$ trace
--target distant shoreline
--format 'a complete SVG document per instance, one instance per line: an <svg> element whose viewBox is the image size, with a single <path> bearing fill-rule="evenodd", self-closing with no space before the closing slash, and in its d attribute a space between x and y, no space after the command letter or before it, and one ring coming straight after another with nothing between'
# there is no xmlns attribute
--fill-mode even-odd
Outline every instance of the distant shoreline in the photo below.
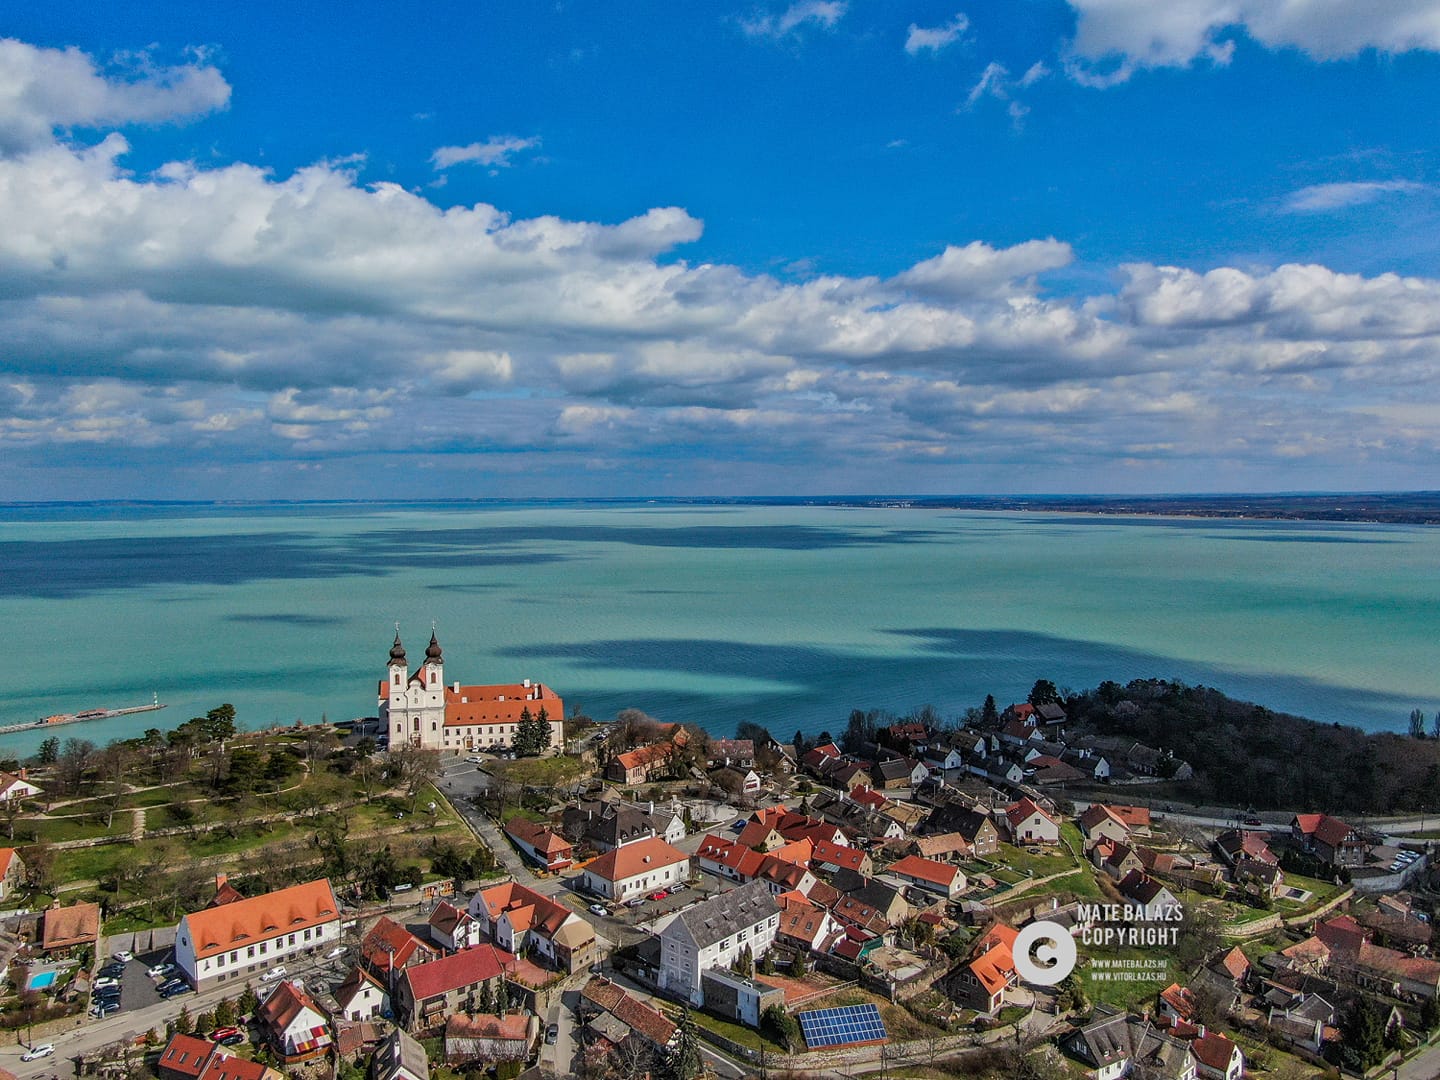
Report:
<svg viewBox="0 0 1440 1080"><path fill-rule="evenodd" d="M0 502L0 519L10 510L30 520L82 515L86 509L123 516L128 509L139 515L162 515L167 511L220 513L279 508L300 512L357 508L433 508L437 510L471 508L692 506L696 507L749 506L897 509L944 509L997 512L1073 513L1109 517L1180 517L1201 519L1404 525L1440 525L1440 493L1434 492L1290 493L1282 494L1022 495L691 496L417 500L357 499L315 500L125 500Z"/></svg>

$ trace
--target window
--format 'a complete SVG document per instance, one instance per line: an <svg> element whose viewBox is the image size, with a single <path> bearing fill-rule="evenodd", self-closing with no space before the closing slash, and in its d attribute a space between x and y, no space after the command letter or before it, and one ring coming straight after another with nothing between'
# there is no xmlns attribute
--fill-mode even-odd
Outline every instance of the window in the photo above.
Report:
<svg viewBox="0 0 1440 1080"><path fill-rule="evenodd" d="M268 942L261 942L259 948L260 954L265 955L267 951Z"/></svg>
<svg viewBox="0 0 1440 1080"><path fill-rule="evenodd" d="M292 933L293 934L288 935L288 944L290 947L294 947L296 943L296 935Z"/></svg>
<svg viewBox="0 0 1440 1080"><path fill-rule="evenodd" d="M248 947L247 952L247 958L254 958L255 954L255 948L253 945Z"/></svg>
<svg viewBox="0 0 1440 1080"><path fill-rule="evenodd" d="M230 961L232 964L238 962L238 951L232 951L230 954Z"/></svg>
<svg viewBox="0 0 1440 1080"><path fill-rule="evenodd" d="M311 929L306 929L303 933L303 940L309 941L311 937Z"/></svg>

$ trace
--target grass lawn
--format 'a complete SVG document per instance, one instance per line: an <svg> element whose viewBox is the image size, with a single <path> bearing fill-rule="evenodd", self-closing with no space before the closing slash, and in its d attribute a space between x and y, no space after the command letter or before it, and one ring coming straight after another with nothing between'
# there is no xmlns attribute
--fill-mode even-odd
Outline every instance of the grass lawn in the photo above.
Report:
<svg viewBox="0 0 1440 1080"><path fill-rule="evenodd" d="M737 1023L716 1017L698 1010L691 1010L691 1016L698 1025L738 1044L757 1051L762 1049L776 1053L785 1053L786 1049L783 1045L760 1035L758 1031ZM678 1023L679 1013L669 1013L670 1019Z"/></svg>
<svg viewBox="0 0 1440 1080"><path fill-rule="evenodd" d="M564 755L542 758L520 758L512 761L500 760L488 762L483 768L493 776L523 785L546 786L561 786L586 775L592 770L579 757Z"/></svg>
<svg viewBox="0 0 1440 1080"><path fill-rule="evenodd" d="M1089 999L1096 1003L1103 1002L1125 1009L1153 1000L1156 994L1167 985L1182 978L1184 974L1163 949L1119 948L1104 948L1092 945L1081 945L1082 964L1075 969ZM1128 968L1116 966L1115 961L1136 961L1146 964L1164 959L1165 968Z"/></svg>
<svg viewBox="0 0 1440 1080"><path fill-rule="evenodd" d="M54 872L54 880L62 883L85 880L98 880L113 872L117 866L136 857L136 849L129 842L87 848L71 849L56 852Z"/></svg>
<svg viewBox="0 0 1440 1080"><path fill-rule="evenodd" d="M1004 842L994 858L1022 876L1044 877L1075 867L1076 862L1062 845L1052 845L1041 848L1040 855Z"/></svg>

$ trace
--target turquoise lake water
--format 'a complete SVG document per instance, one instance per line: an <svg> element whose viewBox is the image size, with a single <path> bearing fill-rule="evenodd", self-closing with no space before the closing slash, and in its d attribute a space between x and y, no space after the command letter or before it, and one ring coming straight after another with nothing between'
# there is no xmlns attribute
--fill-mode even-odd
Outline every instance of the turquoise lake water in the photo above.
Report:
<svg viewBox="0 0 1440 1080"><path fill-rule="evenodd" d="M225 700L236 704L243 725L371 715L396 620L415 660L437 624L449 679L480 683L540 679L598 719L629 706L727 734L740 719L760 721L779 735L841 729L852 706L905 712L928 702L950 716L994 693L1000 704L1023 698L1036 677L1079 689L1107 678L1176 677L1320 720L1403 730L1411 708L1440 709L1440 530L1412 527L882 509L569 505L450 509L420 507L0 510L0 616L7 676L0 723L26 722L54 712L139 704L158 692L166 711L59 728L55 733L101 741L174 725ZM0 735L0 752L31 753L42 734Z"/></svg>

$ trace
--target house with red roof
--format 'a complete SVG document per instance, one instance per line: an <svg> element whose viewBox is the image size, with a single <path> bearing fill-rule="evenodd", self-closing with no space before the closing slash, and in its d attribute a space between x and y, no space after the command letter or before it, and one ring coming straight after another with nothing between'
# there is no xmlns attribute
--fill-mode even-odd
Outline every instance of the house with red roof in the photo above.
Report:
<svg viewBox="0 0 1440 1080"><path fill-rule="evenodd" d="M402 972L396 986L394 1001L397 1019L409 1032L438 1029L450 1014L461 1011L476 1012L484 996L492 997L500 988L506 973L515 967L515 956L488 943L407 969Z"/></svg>
<svg viewBox="0 0 1440 1080"><path fill-rule="evenodd" d="M1244 1055L1236 1044L1224 1036L1216 1033L1207 1033L1192 1041L1190 1045L1191 1052L1195 1060L1198 1075L1209 1080L1237 1080L1244 1074Z"/></svg>
<svg viewBox="0 0 1440 1080"><path fill-rule="evenodd" d="M405 969L435 959L439 952L413 934L405 927L383 915L370 929L361 941L360 962L375 978L392 991L400 975Z"/></svg>
<svg viewBox="0 0 1440 1080"><path fill-rule="evenodd" d="M952 982L953 994L967 1006L983 1013L993 1014L1003 1006L1005 992L1018 983L1019 978L1014 966L1013 947L1018 933L1016 929L1001 923L994 923L976 942L968 963Z"/></svg>
<svg viewBox="0 0 1440 1080"><path fill-rule="evenodd" d="M778 895L777 900L781 905L780 921L777 930L777 939L813 951L817 949L827 936L834 932L840 925L826 909L812 902L797 891Z"/></svg>
<svg viewBox="0 0 1440 1080"><path fill-rule="evenodd" d="M1129 839L1130 829L1123 819L1108 806L1096 803L1089 806L1079 817L1078 823L1087 848L1102 839L1118 842L1123 842Z"/></svg>
<svg viewBox="0 0 1440 1080"><path fill-rule="evenodd" d="M559 871L571 865L573 860L573 845L549 828L522 817L515 817L505 824L505 833L521 853L538 866L551 871Z"/></svg>
<svg viewBox="0 0 1440 1080"><path fill-rule="evenodd" d="M688 880L690 872L689 856L657 837L626 845L608 852L586 865L581 876L582 888L613 900L623 900L657 890Z"/></svg>
<svg viewBox="0 0 1440 1080"><path fill-rule="evenodd" d="M1132 907L1141 909L1141 918L1148 921L1160 921L1169 918L1174 911L1180 909L1179 900L1163 883L1139 870L1133 870L1119 882L1119 891Z"/></svg>
<svg viewBox="0 0 1440 1080"><path fill-rule="evenodd" d="M177 1033L173 1035L162 1051L156 1068L161 1080L282 1080L281 1073L258 1062L238 1057L219 1045L208 1040Z"/></svg>
<svg viewBox="0 0 1440 1080"><path fill-rule="evenodd" d="M822 840L814 843L810 862L813 868L827 874L834 874L842 870L847 870L865 877L873 875L873 859L863 849Z"/></svg>
<svg viewBox="0 0 1440 1080"><path fill-rule="evenodd" d="M97 946L101 925L101 914L99 905L93 902L81 901L62 907L57 901L41 914L41 945L46 954L66 954L73 949Z"/></svg>
<svg viewBox="0 0 1440 1080"><path fill-rule="evenodd" d="M1221 833L1215 840L1215 848L1221 859L1232 867L1239 858L1247 858L1272 865L1278 866L1279 860L1269 846L1265 834L1257 831L1232 829Z"/></svg>
<svg viewBox="0 0 1440 1080"><path fill-rule="evenodd" d="M329 948L340 942L340 909L327 878L317 880L208 908L182 916L176 931L174 960L191 986L201 991L231 980L249 981L272 966Z"/></svg>
<svg viewBox="0 0 1440 1080"><path fill-rule="evenodd" d="M15 848L0 848L0 900L8 899L23 880L25 872L25 864Z"/></svg>
<svg viewBox="0 0 1440 1080"><path fill-rule="evenodd" d="M1300 814L1291 819L1291 837L1304 851L1313 853L1325 862L1337 867L1357 867L1363 865L1370 846L1354 828L1341 820L1325 814Z"/></svg>
<svg viewBox="0 0 1440 1080"><path fill-rule="evenodd" d="M528 948L554 968L571 974L587 968L597 960L596 936L590 924L568 907L517 882L509 881L478 892L471 900L470 912L481 931L503 950L518 955Z"/></svg>
<svg viewBox="0 0 1440 1080"><path fill-rule="evenodd" d="M1027 796L1006 807L1004 818L1012 844L1058 843L1060 838L1059 824L1054 818Z"/></svg>
<svg viewBox="0 0 1440 1080"><path fill-rule="evenodd" d="M641 784L669 769L671 759L676 749L675 744L667 741L642 747L617 755L606 765L605 778L620 784L631 785Z"/></svg>
<svg viewBox="0 0 1440 1080"><path fill-rule="evenodd" d="M937 893L948 899L954 899L963 892L967 884L965 876L957 865L930 860L914 855L908 855L886 868L884 872L897 877L924 890Z"/></svg>
<svg viewBox="0 0 1440 1080"><path fill-rule="evenodd" d="M494 1013L454 1014L446 1019L444 1031L444 1053L446 1063L453 1068L504 1061L522 1062L528 1060L531 1048L539 1034L539 1018L533 1014L513 1012L502 1016Z"/></svg>
<svg viewBox="0 0 1440 1080"><path fill-rule="evenodd" d="M333 1041L329 1018L317 1003L296 983L286 979L256 1009L256 1018L273 1052L288 1066L326 1054Z"/></svg>

